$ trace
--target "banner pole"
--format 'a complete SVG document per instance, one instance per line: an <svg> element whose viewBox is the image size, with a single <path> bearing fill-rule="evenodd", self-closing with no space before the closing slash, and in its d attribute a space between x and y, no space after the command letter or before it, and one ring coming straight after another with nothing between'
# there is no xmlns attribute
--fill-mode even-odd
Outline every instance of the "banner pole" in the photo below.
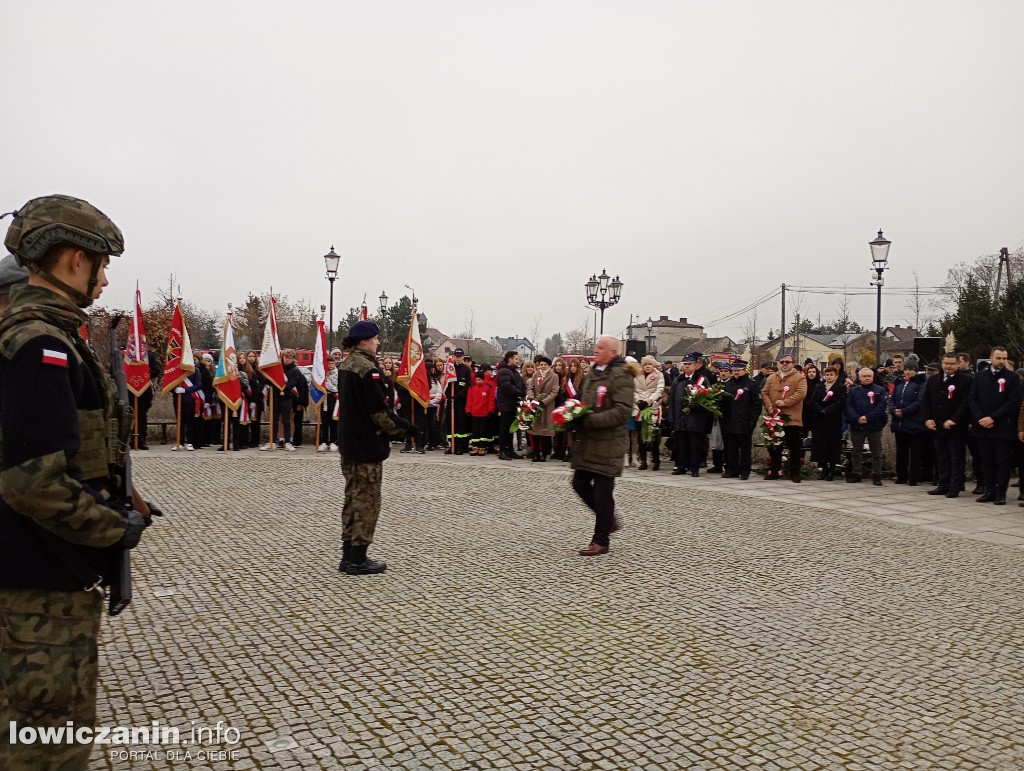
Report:
<svg viewBox="0 0 1024 771"><path fill-rule="evenodd" d="M315 435L316 433L314 445L319 449L321 434L321 419L322 407L318 406L316 413L317 417ZM326 395L323 396L323 404L326 405Z"/></svg>
<svg viewBox="0 0 1024 771"><path fill-rule="evenodd" d="M138 395L133 395L133 402L134 406L133 415L133 436L134 438L133 449L138 450L139 443L138 440Z"/></svg>
<svg viewBox="0 0 1024 771"><path fill-rule="evenodd" d="M451 417L450 424L450 454L455 456L455 413L454 390L455 383L454 381L450 383L450 413Z"/></svg>
<svg viewBox="0 0 1024 771"><path fill-rule="evenodd" d="M413 397L410 390L410 405L412 432L411 445L414 449L417 444L417 435L415 429L415 409L417 403Z"/></svg>
<svg viewBox="0 0 1024 771"><path fill-rule="evenodd" d="M273 435L275 430L274 420L273 387L269 389L269 413L268 436L268 448L270 452L276 449Z"/></svg>
<svg viewBox="0 0 1024 771"><path fill-rule="evenodd" d="M231 418L227 409L223 410L223 421L224 425L223 430L223 450L228 451L228 436L229 422ZM230 414L234 414L235 410L230 410ZM228 406L226 403L225 408Z"/></svg>
<svg viewBox="0 0 1024 771"><path fill-rule="evenodd" d="M181 422L182 400L182 394L178 393L177 395L177 404L178 408L176 414L176 435L177 439L176 448L180 448L182 446L181 439Z"/></svg>

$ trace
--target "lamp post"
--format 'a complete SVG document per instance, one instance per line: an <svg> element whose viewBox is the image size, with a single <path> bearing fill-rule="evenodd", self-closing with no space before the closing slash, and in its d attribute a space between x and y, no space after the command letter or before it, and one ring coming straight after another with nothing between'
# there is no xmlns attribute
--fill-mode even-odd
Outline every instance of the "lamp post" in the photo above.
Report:
<svg viewBox="0 0 1024 771"><path fill-rule="evenodd" d="M888 253L892 242L884 238L882 230L878 230L877 238L869 243L872 256L872 270L876 273L876 277L870 282L877 287L876 345L876 369L882 364L881 355L881 339L882 331L881 312L882 290L884 283L883 272L887 269Z"/></svg>
<svg viewBox="0 0 1024 771"><path fill-rule="evenodd" d="M333 334L334 330L333 317L333 288L337 275L340 261L340 257L335 251L332 244L330 251L324 255L324 259L326 268L326 276L330 285L329 320L328 342L329 348L333 348Z"/></svg>
<svg viewBox="0 0 1024 771"><path fill-rule="evenodd" d="M623 285L618 276L611 280L605 269L600 276L592 275L590 279L585 285L588 306L600 309L600 334L603 334L603 322L605 309L618 303Z"/></svg>
<svg viewBox="0 0 1024 771"><path fill-rule="evenodd" d="M385 334L385 338L387 338L387 333L386 314L388 298L384 290L378 298L380 307L382 324Z"/></svg>
<svg viewBox="0 0 1024 771"><path fill-rule="evenodd" d="M649 351L647 352L652 355L656 353L654 344L653 327L654 321L649 317L646 322Z"/></svg>

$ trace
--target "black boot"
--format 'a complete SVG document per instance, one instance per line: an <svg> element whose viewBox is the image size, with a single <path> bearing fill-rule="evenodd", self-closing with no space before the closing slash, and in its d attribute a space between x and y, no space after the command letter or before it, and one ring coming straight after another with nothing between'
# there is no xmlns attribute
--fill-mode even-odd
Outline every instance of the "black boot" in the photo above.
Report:
<svg viewBox="0 0 1024 771"><path fill-rule="evenodd" d="M342 570L348 575L356 575L379 574L384 572L387 567L386 563L373 560L367 557L368 545L352 545L350 561Z"/></svg>
<svg viewBox="0 0 1024 771"><path fill-rule="evenodd" d="M646 445L641 445L639 449L639 458L640 462L638 470L642 471L648 469L647 458L647 450Z"/></svg>
<svg viewBox="0 0 1024 771"><path fill-rule="evenodd" d="M835 464L827 463L825 471L825 481L834 481L835 477Z"/></svg>
<svg viewBox="0 0 1024 771"><path fill-rule="evenodd" d="M344 573L351 562L352 549L350 541L343 541L343 551L341 563L339 565L339 571Z"/></svg>

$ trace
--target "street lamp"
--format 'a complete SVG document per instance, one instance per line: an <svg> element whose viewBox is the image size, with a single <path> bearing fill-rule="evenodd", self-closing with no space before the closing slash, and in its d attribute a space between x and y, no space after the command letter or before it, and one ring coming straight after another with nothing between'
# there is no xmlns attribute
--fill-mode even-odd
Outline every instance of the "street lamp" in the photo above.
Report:
<svg viewBox="0 0 1024 771"><path fill-rule="evenodd" d="M882 230L878 230L877 238L869 243L872 256L872 270L876 273L876 277L870 282L877 287L876 345L876 369L882 364L881 355L881 340L882 332L881 311L882 289L884 283L883 272L887 269L888 253L892 242L884 238Z"/></svg>
<svg viewBox="0 0 1024 771"><path fill-rule="evenodd" d="M592 307L600 309L601 316L599 333L603 335L603 321L605 309L618 303L623 285L618 276L612 279L603 268L601 276L592 275L589 281L585 283L587 302Z"/></svg>
<svg viewBox="0 0 1024 771"><path fill-rule="evenodd" d="M386 322L386 314L388 299L386 292L382 290L382 292L378 299L380 307L382 327L384 327L385 339L387 335Z"/></svg>
<svg viewBox="0 0 1024 771"><path fill-rule="evenodd" d="M649 317L646 322L648 342L649 349L648 353L653 355L652 352L656 353L654 344L653 327L654 323L653 320Z"/></svg>
<svg viewBox="0 0 1024 771"><path fill-rule="evenodd" d="M333 317L333 288L337 275L341 257L335 252L333 244L330 250L324 257L326 272L326 276L330 284L330 300L329 327L328 338L329 348L333 348L333 334L334 330Z"/></svg>

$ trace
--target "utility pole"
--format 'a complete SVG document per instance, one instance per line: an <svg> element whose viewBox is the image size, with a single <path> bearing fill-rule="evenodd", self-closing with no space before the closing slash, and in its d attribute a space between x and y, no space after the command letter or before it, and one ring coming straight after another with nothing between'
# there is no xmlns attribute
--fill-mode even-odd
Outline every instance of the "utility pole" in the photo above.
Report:
<svg viewBox="0 0 1024 771"><path fill-rule="evenodd" d="M994 307L998 307L1003 272L1005 263L1007 285L1007 292L1012 288L1012 281L1010 271L1010 266L1008 248L1004 247L1000 249L999 260L995 290L993 301Z"/></svg>
<svg viewBox="0 0 1024 771"><path fill-rule="evenodd" d="M800 314L799 312L795 314L795 349L794 360L797 366L801 366L800 351Z"/></svg>
<svg viewBox="0 0 1024 771"><path fill-rule="evenodd" d="M786 334L786 285L784 282L781 286L781 342L779 352L779 357L781 357L785 346Z"/></svg>

